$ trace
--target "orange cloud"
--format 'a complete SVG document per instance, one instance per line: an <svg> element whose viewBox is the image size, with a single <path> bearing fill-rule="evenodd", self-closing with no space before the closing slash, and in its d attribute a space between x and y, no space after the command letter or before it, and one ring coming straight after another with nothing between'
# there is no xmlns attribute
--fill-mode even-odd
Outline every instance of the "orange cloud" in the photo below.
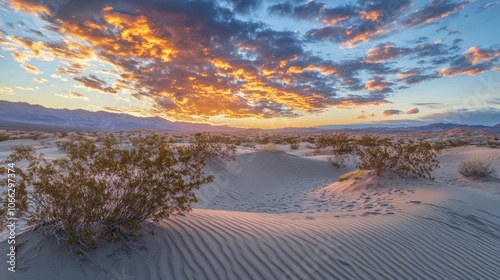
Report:
<svg viewBox="0 0 500 280"><path fill-rule="evenodd" d="M16 10L22 11L27 13L36 14L42 13L46 14L50 14L50 9L46 6L35 1L23 0L9 0L11 7L15 9Z"/></svg>
<svg viewBox="0 0 500 280"><path fill-rule="evenodd" d="M21 65L27 72L37 75L44 73L36 67L32 65L28 64L21 64Z"/></svg>
<svg viewBox="0 0 500 280"><path fill-rule="evenodd" d="M403 112L399 110L395 109L390 109L388 110L384 110L382 113L383 116L388 116L402 114Z"/></svg>
<svg viewBox="0 0 500 280"><path fill-rule="evenodd" d="M382 27L380 27L375 30L372 30L368 28L360 31L355 32L355 31L351 29L347 29L345 32L347 38L341 45L344 47L352 48L359 44L360 43L365 43L370 41L371 39L379 37L387 33L389 30Z"/></svg>
<svg viewBox="0 0 500 280"><path fill-rule="evenodd" d="M379 77L375 77L374 79L368 80L365 84L365 88L371 91L375 90L378 91L382 91L387 87L391 86L392 84L392 83L384 81L383 79Z"/></svg>
<svg viewBox="0 0 500 280"><path fill-rule="evenodd" d="M130 56L130 55L142 58L148 58L152 57L159 58L163 61L170 61L178 52L173 48L173 44L165 38L157 36L149 23L147 18L144 15L136 16L115 12L111 7L106 7L104 10L104 18L107 23L119 30L120 41L128 43L129 44L120 44L120 42L113 42L114 53L117 53L121 55Z"/></svg>
<svg viewBox="0 0 500 280"><path fill-rule="evenodd" d="M383 15L382 11L376 10L373 10L369 11L360 11L359 14L361 19L365 20L369 20L377 22L379 18L381 18Z"/></svg>
<svg viewBox="0 0 500 280"><path fill-rule="evenodd" d="M403 55L408 54L410 50L406 48L398 48L394 46L394 45L390 43L382 44L376 46L372 48L368 51L364 61L371 63L377 63L386 61L391 60Z"/></svg>
<svg viewBox="0 0 500 280"><path fill-rule="evenodd" d="M440 74L444 76L465 75L475 76L484 72L489 71L500 71L500 67L484 69L480 67L475 67L471 68L467 68L465 69L459 68L442 68L439 72Z"/></svg>
<svg viewBox="0 0 500 280"><path fill-rule="evenodd" d="M83 94L73 91L71 91L64 94L62 93L58 94L55 94L55 95L60 97L67 98L76 99L89 100L88 97Z"/></svg>
<svg viewBox="0 0 500 280"><path fill-rule="evenodd" d="M408 110L407 109L406 114L416 114L420 112L421 111L417 108L412 108Z"/></svg>
<svg viewBox="0 0 500 280"><path fill-rule="evenodd" d="M500 51L491 51L483 49L481 49L477 47L471 47L465 52L465 56L475 64L481 61L489 61L495 58L500 56Z"/></svg>
<svg viewBox="0 0 500 280"><path fill-rule="evenodd" d="M69 7L42 19L46 20L51 29L60 33L65 38L56 44L14 36L10 40L22 47L18 52L30 58L59 58L64 59L56 69L60 73L71 75L78 86L111 94L126 93L147 104L154 104L150 113L179 120L198 121L220 116L228 118L266 118L284 116L297 116L307 112L316 112L334 106L370 105L387 103L384 94L344 95L341 87L362 91L363 83L355 77L368 64L358 60L337 64L322 59L304 50L302 41L294 32L263 29L252 22L240 21L228 15L221 17L220 10L210 1L204 1L205 8L201 11L194 1L183 1L181 5L166 2L162 4L155 2L141 3L125 0L119 2L120 9L105 5L100 1ZM92 75L84 74L93 64L85 60L93 60L113 66L112 71L92 69ZM370 36L374 33L368 29L365 34L358 30L349 35L353 44L365 40L362 36ZM387 82L378 81L378 86L375 81L367 84L373 90L383 90ZM372 64L367 71L371 74L378 74L384 68ZM75 7L86 9L77 14L70 12ZM74 5L78 2L69 1L66 5ZM375 14L365 15L374 19ZM381 28L375 32L386 32ZM53 78L64 79L53 74ZM68 98L78 98L76 94Z"/></svg>

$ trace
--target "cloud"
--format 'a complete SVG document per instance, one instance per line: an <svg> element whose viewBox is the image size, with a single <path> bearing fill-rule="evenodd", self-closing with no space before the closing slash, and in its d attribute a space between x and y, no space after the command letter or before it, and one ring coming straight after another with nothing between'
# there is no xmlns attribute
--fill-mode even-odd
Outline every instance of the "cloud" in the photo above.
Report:
<svg viewBox="0 0 500 280"><path fill-rule="evenodd" d="M37 92L39 88L38 86L36 87L26 87L16 86L16 88L17 88L24 91L32 91Z"/></svg>
<svg viewBox="0 0 500 280"><path fill-rule="evenodd" d="M405 28L410 28L426 24L431 23L439 19L445 18L462 10L467 2L453 2L449 0L432 0L431 2L425 5L422 9L418 10L412 14L405 20L402 23Z"/></svg>
<svg viewBox="0 0 500 280"><path fill-rule="evenodd" d="M63 93L55 94L55 95L60 97L74 99L89 100L88 97L83 94L73 91L69 91L71 92Z"/></svg>
<svg viewBox="0 0 500 280"><path fill-rule="evenodd" d="M480 10L488 9L493 7L499 4L500 2L498 1L491 1L493 2L489 2L484 4L479 7Z"/></svg>
<svg viewBox="0 0 500 280"><path fill-rule="evenodd" d="M421 58L431 56L440 56L448 54L456 48L452 47L448 47L444 44L440 42L436 42L434 43L423 43L414 48L413 52L416 53L417 58Z"/></svg>
<svg viewBox="0 0 500 280"><path fill-rule="evenodd" d="M496 58L500 56L500 49L495 50L481 49L483 48L474 47L470 47L465 53L465 57L466 57L473 63L471 64L475 64L481 61L489 61Z"/></svg>
<svg viewBox="0 0 500 280"><path fill-rule="evenodd" d="M389 93L401 87L440 77L434 60L444 60L438 68L443 68L456 59L453 52L455 47L437 43L418 42L419 46L398 46L389 42L373 46L366 54L334 61L311 52L307 43L317 40L329 40L348 47L387 36L400 29L400 22L412 5L411 1L359 0L356 5L352 4L330 7L319 1L301 1L273 2L268 12L314 22L316 27L303 36L298 32L273 30L269 25L252 19L248 14L260 8L265 1L225 0L221 1L187 0L165 1L143 0L68 2L55 10L39 8L42 2L10 0L15 8L39 15L45 25L43 33L57 39L38 38L33 32L6 35L2 47L16 54L18 62L26 64L32 59L52 61L59 74L71 75L78 86L111 94L125 94L152 104L149 113L175 120L204 121L214 117L239 118L258 118L291 117L320 112L332 107L388 104ZM392 60L402 58L423 60L417 68L408 69ZM495 65L496 57L488 61L481 59L474 66L488 63ZM58 74L52 78L65 79Z"/></svg>
<svg viewBox="0 0 500 280"><path fill-rule="evenodd" d="M500 67L499 62L500 52L499 50L485 49L481 49L477 47L472 47L467 50L463 55L458 56L450 63L449 67L442 68L439 73L444 76L465 75L469 75L474 76L485 72L492 71L499 71Z"/></svg>
<svg viewBox="0 0 500 280"><path fill-rule="evenodd" d="M414 68L407 71L405 71L398 73L397 74L398 79L402 82L409 85L413 85L421 82L435 79L440 77L441 76L438 72L433 72L429 74L425 74L423 69Z"/></svg>
<svg viewBox="0 0 500 280"><path fill-rule="evenodd" d="M384 110L382 113L383 116L389 116L394 115L403 114L403 112L399 110L394 109L390 109L388 110Z"/></svg>
<svg viewBox="0 0 500 280"><path fill-rule="evenodd" d="M109 87L105 81L99 78L94 75L90 75L86 76L81 76L72 78L76 81L79 82L89 89L95 89L100 91L104 93L115 94L117 93L117 90L111 87Z"/></svg>
<svg viewBox="0 0 500 280"><path fill-rule="evenodd" d="M28 64L21 64L21 67L25 69L27 72L37 75L44 73L36 67L32 65Z"/></svg>
<svg viewBox="0 0 500 280"><path fill-rule="evenodd" d="M363 90L365 84L357 77L362 71L374 75L390 73L391 69L381 64L366 63L356 59L337 63L320 58L304 50L304 42L297 33L289 31L276 31L261 23L237 19L230 11L212 2L199 0L162 2L146 0L142 1L120 1L106 4L96 1L81 5L72 1L60 7L59 11L42 17L53 31L61 33L66 40L50 43L17 36L10 38L36 57L41 55L64 57L68 62L57 67L59 73L74 75L74 80L86 87L108 93L115 93L124 90L139 100L146 98L154 103L150 113L180 120L201 120L220 115L230 118L296 116L309 112L317 112L335 106L370 105L387 103L385 94L348 94L352 90ZM84 57L112 65L116 72L115 77L106 81L95 75L82 75L88 66L82 63ZM324 6L318 2L311 2L294 10L299 17L306 17ZM72 52L79 57L74 59L69 59Z"/></svg>
<svg viewBox="0 0 500 280"><path fill-rule="evenodd" d="M1 86L0 89L0 94L7 95L16 95L16 94L12 88L4 86Z"/></svg>
<svg viewBox="0 0 500 280"><path fill-rule="evenodd" d="M407 109L406 114L417 114L421 111L417 108L412 108L408 110Z"/></svg>
<svg viewBox="0 0 500 280"><path fill-rule="evenodd" d="M87 69L88 65L82 63L74 62L64 62L65 66L59 66L56 68L57 72L62 73L60 74L65 74L73 76L82 73Z"/></svg>
<svg viewBox="0 0 500 280"><path fill-rule="evenodd" d="M346 21L359 15L357 10L358 10L355 6L349 5L343 5L345 6L340 6L333 8L328 8L324 10L322 21L327 24L335 24L339 22Z"/></svg>
<svg viewBox="0 0 500 280"><path fill-rule="evenodd" d="M372 79L367 81L365 84L365 88L371 91L377 91L384 92L390 91L390 88L388 88L394 84L390 82L386 82L382 77L373 77Z"/></svg>
<svg viewBox="0 0 500 280"><path fill-rule="evenodd" d="M244 13L245 14L255 10L261 6L262 2L262 0L225 0L228 2L232 4L233 6L233 10L240 13Z"/></svg>
<svg viewBox="0 0 500 280"><path fill-rule="evenodd" d="M390 43L386 43L384 44L380 44L370 49L367 54L364 60L371 63L377 63L392 60L401 56L409 54L411 50L408 48L399 48Z"/></svg>
<svg viewBox="0 0 500 280"><path fill-rule="evenodd" d="M48 80L43 78L34 78L33 80L36 82L40 83L44 83L48 82Z"/></svg>
<svg viewBox="0 0 500 280"><path fill-rule="evenodd" d="M367 119L371 117L373 117L376 115L373 113L367 114L367 112L363 111L362 112L361 110L360 115L357 116L356 119L363 120Z"/></svg>
<svg viewBox="0 0 500 280"><path fill-rule="evenodd" d="M365 43L377 39L384 38L396 29L398 17L406 11L410 6L411 2L406 0L389 2L380 0L372 1L358 1L358 5L346 5L330 8L326 7L321 10L321 14L322 20L325 25L308 31L305 38L312 41L325 40L340 44L344 47L353 47L361 43Z"/></svg>
<svg viewBox="0 0 500 280"><path fill-rule="evenodd" d="M302 20L308 20L312 21L321 19L323 13L326 6L326 4L312 0L304 4L294 6L294 4L288 1L283 2L269 6L268 11L270 14L284 16L291 16L297 19Z"/></svg>
<svg viewBox="0 0 500 280"><path fill-rule="evenodd" d="M292 15L293 11L293 4L289 2L283 2L281 3L275 4L268 7L268 13L274 15L284 16L288 16Z"/></svg>
<svg viewBox="0 0 500 280"><path fill-rule="evenodd" d="M420 119L431 122L443 122L448 123L467 124L490 125L488 126L499 124L500 122L500 109L496 108L488 107L490 108L474 109L469 109L465 108L455 109L450 110L440 113L435 113L427 115L422 116Z"/></svg>
<svg viewBox="0 0 500 280"><path fill-rule="evenodd" d="M419 103L413 103L413 105L421 106L431 108L442 108L446 106L446 105L442 103L428 102L423 102Z"/></svg>

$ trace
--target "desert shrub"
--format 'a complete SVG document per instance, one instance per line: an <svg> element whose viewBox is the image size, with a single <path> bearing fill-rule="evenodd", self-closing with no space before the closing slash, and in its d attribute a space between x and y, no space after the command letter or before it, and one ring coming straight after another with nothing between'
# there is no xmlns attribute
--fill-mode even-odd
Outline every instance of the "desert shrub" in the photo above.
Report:
<svg viewBox="0 0 500 280"><path fill-rule="evenodd" d="M448 148L448 144L446 142L442 141L437 141L433 143L433 147L435 151L439 154L440 153L445 149Z"/></svg>
<svg viewBox="0 0 500 280"><path fill-rule="evenodd" d="M468 141L466 141L459 139L455 140L450 140L448 141L450 146L452 147L456 147L469 146L470 144L470 142Z"/></svg>
<svg viewBox="0 0 500 280"><path fill-rule="evenodd" d="M295 143L291 143L290 145L290 149L292 150L296 150L300 148L300 143L296 142Z"/></svg>
<svg viewBox="0 0 500 280"><path fill-rule="evenodd" d="M268 145L264 145L257 147L257 151L264 151L278 153L283 153L287 152L278 146L279 145L273 144L266 144Z"/></svg>
<svg viewBox="0 0 500 280"><path fill-rule="evenodd" d="M488 141L487 144L490 148L500 148L500 142Z"/></svg>
<svg viewBox="0 0 500 280"><path fill-rule="evenodd" d="M431 144L425 141L416 142L404 144L398 143L393 143L387 138L382 138L375 136L367 136L360 139L356 148L356 153L359 159L356 165L358 169L367 170L374 170L379 177L383 171L392 170L402 174L414 177L432 178L431 172L440 166L436 158L437 155Z"/></svg>
<svg viewBox="0 0 500 280"><path fill-rule="evenodd" d="M204 132L204 133L196 133L194 139L189 142L196 147L197 147L198 153L203 153L205 157L209 157L214 158L225 161L230 160L235 160L236 149L233 139L228 136L222 135L214 135Z"/></svg>
<svg viewBox="0 0 500 280"><path fill-rule="evenodd" d="M110 242L137 237L137 231L149 217L155 220L163 218L174 212L183 212L191 210L191 204L197 202L194 191L204 184L213 181L213 176L206 175L203 171L207 158L214 155L221 158L232 158L232 148L226 149L207 134L198 138L188 145L175 145L168 142L166 136L151 134L142 138L134 137L126 139L109 136L104 137L102 144L97 144L88 138L80 137L64 143L64 148L67 153L66 157L60 159L48 160L31 146L18 146L13 148L13 152L3 163L25 161L28 165L24 168L15 167L16 176L19 183L16 187L17 217L38 228L46 234L54 236L69 243L72 251L77 253L88 248L96 247L101 239ZM1 223L6 223L7 200L3 199L0 209ZM202 142L208 138L213 142Z"/></svg>
<svg viewBox="0 0 500 280"><path fill-rule="evenodd" d="M7 134L0 134L0 142L5 141L10 139L9 135Z"/></svg>
<svg viewBox="0 0 500 280"><path fill-rule="evenodd" d="M330 157L329 160L332 165L338 168L345 167L345 163L354 150L354 139L350 137L347 133L332 133L334 134L321 135L316 139L316 145L315 154L322 153L320 152L328 149L332 151L333 157Z"/></svg>
<svg viewBox="0 0 500 280"><path fill-rule="evenodd" d="M462 161L458 166L458 171L462 176L467 177L484 177L493 175L497 172L492 168L490 163L486 163L482 161L476 160L471 160L467 161Z"/></svg>

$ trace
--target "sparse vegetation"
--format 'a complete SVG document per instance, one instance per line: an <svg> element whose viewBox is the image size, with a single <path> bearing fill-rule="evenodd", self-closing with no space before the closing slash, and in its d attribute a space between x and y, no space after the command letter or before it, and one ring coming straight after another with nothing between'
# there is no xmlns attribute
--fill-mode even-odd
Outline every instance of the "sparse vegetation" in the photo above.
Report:
<svg viewBox="0 0 500 280"><path fill-rule="evenodd" d="M273 144L265 144L267 145L262 145L257 147L257 151L264 151L278 153L283 153L287 152L278 146L279 145Z"/></svg>
<svg viewBox="0 0 500 280"><path fill-rule="evenodd" d="M406 175L414 177L432 178L431 172L439 166L436 158L437 154L433 146L426 141L393 141L389 138L366 134L358 138L355 138L345 133L334 133L336 134L323 135L318 138L316 151L327 148L331 149L333 155L329 160L336 168L345 167L346 160L352 157L358 169L367 170L374 170L379 177L385 171L391 170Z"/></svg>
<svg viewBox="0 0 500 280"><path fill-rule="evenodd" d="M477 160L469 160L467 161L462 161L458 166L458 171L462 176L467 177L471 177L475 178L491 176L495 174L497 172L491 166L491 165L492 164Z"/></svg>
<svg viewBox="0 0 500 280"><path fill-rule="evenodd" d="M73 253L80 254L86 249L96 247L102 239L108 242L137 238L137 231L148 218L158 220L174 212L183 212L191 210L191 204L197 201L194 190L213 180L213 176L206 175L203 170L207 158L213 156L225 160L234 158L235 147L224 143L224 139L206 134L198 135L187 145L176 145L169 143L166 137L153 133L147 136L126 138L111 136L103 137L103 143L96 144L93 140L82 137L77 137L59 146L67 152L67 156L60 159L48 160L31 146L16 146L5 162L27 162L27 168L14 167L19 183L16 189L17 211L15 215L44 232L68 243ZM7 199L2 199L0 208L1 224L6 222Z"/></svg>

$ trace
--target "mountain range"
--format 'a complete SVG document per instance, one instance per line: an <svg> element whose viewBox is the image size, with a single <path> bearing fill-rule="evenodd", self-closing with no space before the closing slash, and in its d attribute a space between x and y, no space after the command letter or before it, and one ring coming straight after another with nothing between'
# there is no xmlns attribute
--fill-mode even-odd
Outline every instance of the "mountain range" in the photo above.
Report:
<svg viewBox="0 0 500 280"><path fill-rule="evenodd" d="M0 100L0 129L56 130L118 130L151 129L169 131L222 131L226 132L237 131L262 131L258 129L243 129L226 126L215 126L207 124L199 124L184 122L174 122L158 117L138 117L126 114L113 113L101 111L93 112L80 109L75 110L65 109L54 109L22 102L13 102ZM293 127L271 130L278 133L319 133L327 131L360 132L389 134L398 133L425 132L438 132L461 128L469 130L478 130L496 133L500 133L500 124L493 126L440 123L434 123L420 126L396 127L362 127L350 128L335 126L324 126L305 128L297 128Z"/></svg>

